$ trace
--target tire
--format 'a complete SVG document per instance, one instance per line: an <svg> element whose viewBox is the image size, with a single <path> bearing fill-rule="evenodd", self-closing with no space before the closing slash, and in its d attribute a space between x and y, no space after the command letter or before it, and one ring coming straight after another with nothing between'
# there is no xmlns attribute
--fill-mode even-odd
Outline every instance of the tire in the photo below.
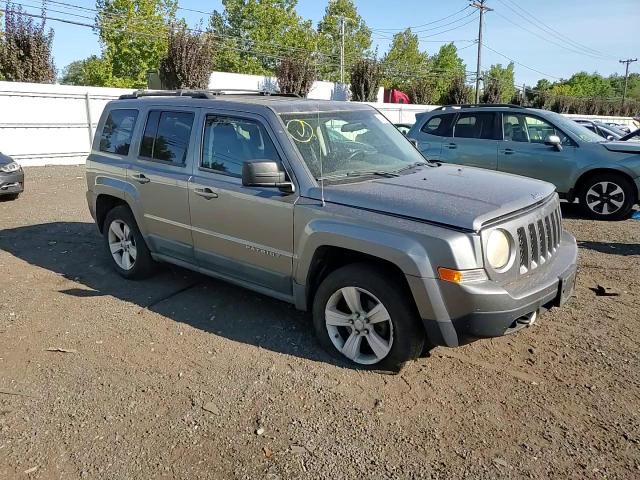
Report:
<svg viewBox="0 0 640 480"><path fill-rule="evenodd" d="M11 201L18 199L18 197L21 195L18 193L14 193L12 194L8 194L0 196L0 200Z"/></svg>
<svg viewBox="0 0 640 480"><path fill-rule="evenodd" d="M414 307L413 299L400 287L393 274L367 264L351 264L334 271L323 280L315 295L313 303L313 320L315 332L324 349L336 358L346 361L353 367L397 373L407 361L417 358L422 351L425 340L425 333ZM377 322L371 323L373 307L376 309L375 316ZM357 317L353 314L354 310L362 313Z"/></svg>
<svg viewBox="0 0 640 480"><path fill-rule="evenodd" d="M145 241L141 234L134 217L128 206L120 205L115 207L107 213L104 223L103 230L104 246L112 265L118 274L127 279L144 279L153 273L155 265ZM114 250L112 254L112 246L114 246Z"/></svg>
<svg viewBox="0 0 640 480"><path fill-rule="evenodd" d="M581 208L584 214L590 218L602 220L617 220L627 218L630 212L637 200L637 192L635 187L631 181L623 175L615 173L605 173L601 175L593 175L583 182L579 191L578 196Z"/></svg>

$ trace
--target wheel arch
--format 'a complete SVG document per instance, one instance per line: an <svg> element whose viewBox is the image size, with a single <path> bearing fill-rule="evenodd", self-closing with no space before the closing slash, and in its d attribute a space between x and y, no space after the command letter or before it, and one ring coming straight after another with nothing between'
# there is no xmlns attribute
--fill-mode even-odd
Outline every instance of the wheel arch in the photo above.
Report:
<svg viewBox="0 0 640 480"><path fill-rule="evenodd" d="M627 171L620 169L608 167L602 167L590 169L582 173L575 182L575 186L573 190L573 198L579 197L583 187L589 179L598 175L607 174L615 174L624 177L634 188L636 184L632 176ZM635 201L637 202L639 195L637 188L635 188Z"/></svg>

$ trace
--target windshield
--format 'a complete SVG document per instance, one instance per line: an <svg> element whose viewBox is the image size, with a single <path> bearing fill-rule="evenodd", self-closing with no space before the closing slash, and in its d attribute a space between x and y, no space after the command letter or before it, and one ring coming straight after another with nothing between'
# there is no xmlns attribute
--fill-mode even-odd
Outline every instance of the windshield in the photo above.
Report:
<svg viewBox="0 0 640 480"><path fill-rule="evenodd" d="M589 143L602 142L604 139L590 130L574 121L554 112L545 112L545 116L555 124L559 128L564 131L572 134L580 139L581 141Z"/></svg>
<svg viewBox="0 0 640 480"><path fill-rule="evenodd" d="M425 159L397 129L381 114L374 110L341 111L292 113L280 114L285 126L312 174L316 179L364 175L389 174L405 169L417 164L426 163Z"/></svg>

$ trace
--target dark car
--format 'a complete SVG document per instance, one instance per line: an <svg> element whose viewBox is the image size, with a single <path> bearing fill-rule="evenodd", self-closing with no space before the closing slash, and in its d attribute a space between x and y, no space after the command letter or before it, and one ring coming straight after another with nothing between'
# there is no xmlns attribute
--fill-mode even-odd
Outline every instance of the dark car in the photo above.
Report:
<svg viewBox="0 0 640 480"><path fill-rule="evenodd" d="M607 124L602 122L590 120L582 119L576 119L575 122L581 125L603 138L607 140L619 140L627 133L619 128L613 124Z"/></svg>
<svg viewBox="0 0 640 480"><path fill-rule="evenodd" d="M19 164L14 161L11 157L4 155L0 152L0 199L16 199L24 189L24 173Z"/></svg>
<svg viewBox="0 0 640 480"><path fill-rule="evenodd" d="M622 141L640 141L640 129L634 130L636 131L631 132L620 139Z"/></svg>

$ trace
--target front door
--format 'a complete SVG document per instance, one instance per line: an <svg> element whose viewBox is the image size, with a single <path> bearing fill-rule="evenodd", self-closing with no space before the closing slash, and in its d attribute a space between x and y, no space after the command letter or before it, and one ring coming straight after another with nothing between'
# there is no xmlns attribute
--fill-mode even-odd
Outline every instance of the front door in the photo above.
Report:
<svg viewBox="0 0 640 480"><path fill-rule="evenodd" d="M494 112L468 112L459 114L455 121L452 136L443 139L441 159L445 162L488 169L497 169L497 154L498 140L496 119L498 114Z"/></svg>
<svg viewBox="0 0 640 480"><path fill-rule="evenodd" d="M575 168L576 147L572 140L561 131L542 118L532 115L517 113L503 113L503 122L504 140L500 142L498 153L498 170L548 181L556 185L559 191L563 193L568 189L567 185ZM545 144L545 139L550 135L558 135L561 140L561 150Z"/></svg>
<svg viewBox="0 0 640 480"><path fill-rule="evenodd" d="M273 141L270 131L259 115L236 116L212 111L205 112L201 138L201 154L193 169L193 176L190 183L189 196L195 259L203 267L226 276L290 296L293 259L293 219L294 205L297 195L284 193L275 188L246 187L242 185L241 173L243 162L251 160L271 160L280 162L281 156Z"/></svg>
<svg viewBox="0 0 640 480"><path fill-rule="evenodd" d="M192 151L189 147L195 134L193 127L195 116L194 111L183 111L163 107L156 109L152 108L147 112L144 132L137 157L128 170L128 180L136 190L139 211L143 213L143 223L141 227L152 251L189 262L193 260L193 248L190 222L188 188Z"/></svg>

